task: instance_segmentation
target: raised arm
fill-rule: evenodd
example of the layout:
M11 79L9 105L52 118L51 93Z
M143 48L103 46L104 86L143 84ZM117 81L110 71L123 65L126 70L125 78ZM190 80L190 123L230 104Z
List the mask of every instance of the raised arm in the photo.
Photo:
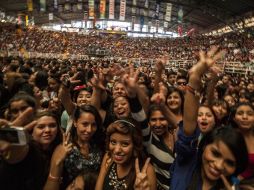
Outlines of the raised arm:
M210 51L206 52L200 51L199 56L199 60L197 64L196 64L190 69L189 74L189 82L187 86L187 90L185 95L184 108L183 123L184 131L185 135L190 136L193 134L196 128L197 124L197 118L199 102L199 97L197 92L200 90L201 84L201 79L202 75L206 72L213 66L216 61L222 57L225 53L225 51L219 51L218 53L218 48L216 47L212 47Z
M69 142L70 137L70 133L66 134L63 134L63 140L62 144L58 145L55 150L52 156L51 160L50 169L49 173L48 178L44 187L44 190L56 190L60 189L60 183L61 185L63 167L64 161L66 157L70 152L72 149L73 144Z
M63 85L62 84L59 90L59 97L61 101L61 102L63 105L68 114L68 115L72 115L72 113L73 113L75 109L75 105L72 101L70 93L70 89L66 87Z
M29 150L29 144L28 144L21 146L14 145L9 142L2 140L0 140L0 155L7 163L11 164L15 164L20 162L24 160L28 154ZM25 131L31 131L36 124L36 121L34 121L26 125L24 124L27 123L27 118L31 118L33 114L34 111L33 108L29 107L12 122L2 119L0 119L0 128L8 125L9 126L24 126Z
M147 113L149 105L150 104L148 96L141 90L137 82L138 82L138 78L139 72L138 68L135 72L133 66L130 66L130 71L128 74L124 74L123 77L123 81L126 87L126 89L127 93L130 98L133 98L137 97L142 107L146 113Z
M162 74L165 69L165 67L168 57L169 56L165 55L164 56L157 60L155 67L155 78L154 93L159 93L160 89L159 87L159 83L162 82Z

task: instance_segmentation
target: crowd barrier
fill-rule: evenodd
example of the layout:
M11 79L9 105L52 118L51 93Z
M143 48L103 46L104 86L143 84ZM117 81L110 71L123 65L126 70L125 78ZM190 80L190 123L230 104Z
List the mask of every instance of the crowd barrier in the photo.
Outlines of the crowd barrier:
M52 58L59 59L82 60L97 59L96 57L92 57L88 55L77 55L71 54L65 53L67 54L47 53L19 51L8 51L0 50L0 57L11 57L36 58L47 58L54 59ZM253 75L254 73L254 62L243 62L235 61L237 62L229 61L222 61L215 64L218 66L226 73L244 75ZM128 63L130 59L137 66L144 65L148 65L152 67L154 67L156 61L155 59L133 58L120 57L104 56L103 59L112 61L113 62L118 61L116 62ZM169 70L172 69L172 70L176 70L180 68L188 68L197 62L194 60L168 60L167 64L166 64L165 68Z

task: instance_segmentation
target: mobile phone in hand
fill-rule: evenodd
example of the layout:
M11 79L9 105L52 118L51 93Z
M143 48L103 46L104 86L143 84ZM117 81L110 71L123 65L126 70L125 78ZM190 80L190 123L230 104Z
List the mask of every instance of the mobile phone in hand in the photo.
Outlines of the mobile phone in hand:
M26 145L28 142L28 135L24 128L20 127L7 127L5 128L0 128L0 140L3 140L8 142L14 145L21 145L19 146Z

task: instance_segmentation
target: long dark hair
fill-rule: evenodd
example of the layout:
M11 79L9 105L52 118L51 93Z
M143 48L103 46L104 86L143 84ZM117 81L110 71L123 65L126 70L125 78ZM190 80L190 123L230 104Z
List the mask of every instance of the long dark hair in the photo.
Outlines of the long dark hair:
M96 145L102 150L104 149L104 145L103 144L104 140L104 136L102 132L102 121L101 117L99 113L95 107L91 105L82 105L81 107L77 106L74 112L74 121L77 121L80 116L84 113L91 113L95 118L97 128L96 131L91 139L90 145ZM77 132L75 127L72 127L71 132L71 137L74 144L78 147L79 147L78 143L77 142Z
M130 135L132 139L134 149L133 152L130 162L131 168L129 173L126 177L127 187L128 190L132 190L134 186L136 176L135 167L135 159L138 158L139 160L140 165L144 165L145 156L143 152L142 132L135 122L135 121L128 119L121 119L115 121L108 126L106 133L106 148L109 153L110 157L111 155L109 148L110 140L110 136L115 133L119 133L125 135Z
M245 141L241 133L238 131L229 127L230 126L225 126L227 127L218 127L204 135L202 139L199 144L198 155L198 164L197 168L192 177L192 183L189 185L188 190L194 190L198 189L197 186L197 182L202 166L202 156L206 147L210 144L214 143L215 142L221 141L227 146L234 156L236 161L236 169L234 173L230 176L227 177L236 176L244 171L247 166L248 162L248 153ZM222 183L220 179L215 187L218 187L222 186Z

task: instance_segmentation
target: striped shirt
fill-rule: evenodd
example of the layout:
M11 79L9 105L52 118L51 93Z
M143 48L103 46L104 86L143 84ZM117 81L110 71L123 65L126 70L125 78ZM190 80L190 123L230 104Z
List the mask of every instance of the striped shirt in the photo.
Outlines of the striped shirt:
M136 120L141 123L143 139L143 143L146 148L147 153L148 153L155 170L157 179L157 184L161 187L166 190L170 190L170 167L174 160L174 155L173 153L164 142L162 138L153 133L148 125L148 120L146 119L146 115L143 109L142 109L137 112L137 104L134 104L136 108L134 109L136 109L135 113L133 113L133 109L131 108L132 113L132 117Z

